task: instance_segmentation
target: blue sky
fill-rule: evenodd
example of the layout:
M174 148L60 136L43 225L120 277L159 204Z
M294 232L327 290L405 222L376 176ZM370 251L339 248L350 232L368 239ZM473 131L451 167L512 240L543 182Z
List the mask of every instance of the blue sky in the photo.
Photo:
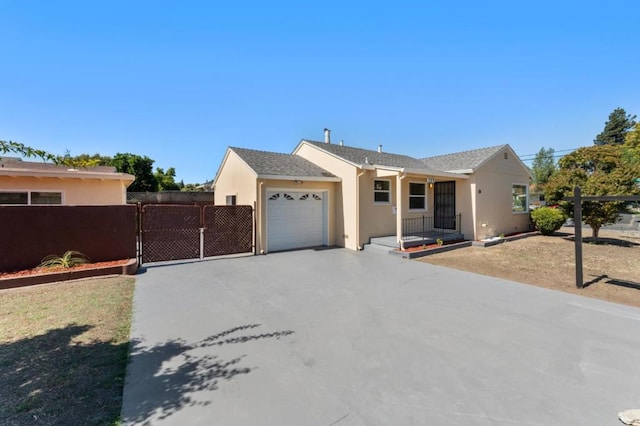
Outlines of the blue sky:
M353 146L374 149L381 143L386 151L422 157L508 143L524 158L547 146L559 151L590 145L615 107L640 115L640 33L637 22L640 11L639 1L408 1L388 2L304 1L171 2L155 1L48 1L0 0L0 139L17 141L58 154L130 152L151 157L159 168L175 167L178 179L191 184L213 178L227 145L290 153L302 138L322 140L324 127L332 129L332 139Z

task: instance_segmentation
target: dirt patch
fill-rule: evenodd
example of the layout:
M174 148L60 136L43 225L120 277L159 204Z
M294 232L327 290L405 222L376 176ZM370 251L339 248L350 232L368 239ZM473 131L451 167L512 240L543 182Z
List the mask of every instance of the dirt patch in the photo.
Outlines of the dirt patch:
M633 306L640 307L640 238L613 231L601 230L599 242L585 237L583 247L583 271L586 288L580 289L576 288L575 273L575 254L572 228L563 228L555 236L546 236L538 235L485 248L471 247L436 254L420 259L420 261L505 279Z
M61 266L53 267L38 267L30 269L12 272L0 272L0 278L11 278L36 275L41 274L59 272L63 272L92 269L103 267L124 265L128 262L128 259L100 262L89 263L73 266L74 267L65 268Z

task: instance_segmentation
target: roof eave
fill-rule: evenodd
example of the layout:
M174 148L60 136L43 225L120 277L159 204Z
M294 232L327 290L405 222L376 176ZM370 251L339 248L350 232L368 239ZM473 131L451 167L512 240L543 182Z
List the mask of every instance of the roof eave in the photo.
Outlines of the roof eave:
M114 180L134 182L136 176L124 173L109 173L93 172L79 171L81 170L53 171L29 170L22 169L0 168L0 176L23 177L50 178L56 178L85 179L108 180Z
M457 170L447 170L446 173L463 174L468 175L466 174L471 174L475 173L475 169L459 169Z
M258 174L257 177L258 179L273 180L295 180L306 181L329 182L341 182L341 179L339 177L315 176L306 176L284 175L262 174Z
M227 147L225 154L219 166L213 181L210 187L214 190L218 180L220 176L220 172L221 172L228 158L230 153L233 152L236 156L254 175L258 175L256 171L236 152L230 147Z

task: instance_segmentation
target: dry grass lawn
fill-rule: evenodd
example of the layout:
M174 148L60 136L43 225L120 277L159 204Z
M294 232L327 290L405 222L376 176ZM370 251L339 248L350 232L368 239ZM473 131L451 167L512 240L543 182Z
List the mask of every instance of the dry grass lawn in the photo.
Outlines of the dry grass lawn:
M469 247L420 258L420 261L548 288L633 306L640 307L640 238L613 231L601 231L599 241L593 242L590 230L583 230L583 271L586 288L580 289L576 288L573 228L563 228L554 236L536 236L508 242L487 248Z
M128 349L134 282L132 277L110 277L61 283L0 291L0 424L5 425L118 424Z

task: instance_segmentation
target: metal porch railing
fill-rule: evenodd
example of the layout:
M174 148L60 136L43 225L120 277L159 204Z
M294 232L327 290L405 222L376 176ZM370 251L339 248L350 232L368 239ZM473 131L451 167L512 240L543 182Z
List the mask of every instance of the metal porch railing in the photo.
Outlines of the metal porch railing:
M453 216L443 217L424 216L415 218L406 218L402 219L402 240L413 238L435 237L448 234L460 234L461 213Z

